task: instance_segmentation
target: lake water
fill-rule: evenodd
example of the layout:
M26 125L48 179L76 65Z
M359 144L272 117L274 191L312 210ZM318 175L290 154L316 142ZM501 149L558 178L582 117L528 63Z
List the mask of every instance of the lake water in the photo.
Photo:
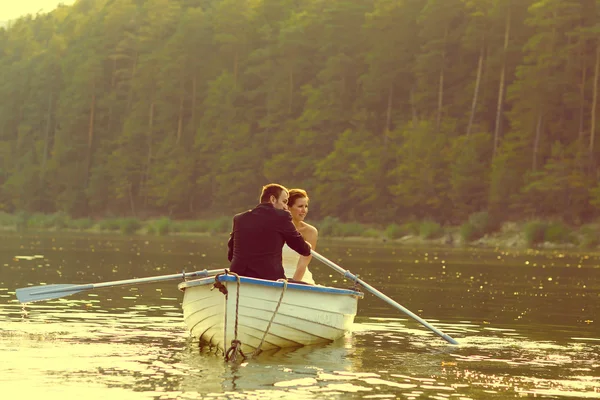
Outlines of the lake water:
M600 258L598 254L551 251L411 248L389 243L337 241L320 241L318 252L360 277L460 342L458 346L451 345L367 292L361 301L353 332L331 344L262 354L240 364L225 363L221 356L201 349L188 337L182 316L177 281L87 291L69 297L23 306L16 301L15 288L46 283L91 283L227 267L226 238L122 237L49 233L20 235L4 233L0 238L0 394L3 399L176 399L219 398L242 399L418 399L593 398L600 398ZM318 283L342 287L350 286L332 270L313 259L310 267ZM23 260L19 256L42 256Z

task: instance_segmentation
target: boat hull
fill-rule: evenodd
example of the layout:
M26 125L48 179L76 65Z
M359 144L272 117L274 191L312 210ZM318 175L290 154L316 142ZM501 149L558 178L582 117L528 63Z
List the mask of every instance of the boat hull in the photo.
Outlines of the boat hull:
M224 350L230 346L233 339L241 341L243 353L253 352L259 345L261 350L303 346L333 341L343 336L350 328L356 315L358 299L364 296L361 292L350 290L318 286L278 282L242 277L238 283L234 275L219 275L218 279L226 289L227 295L213 287L215 277L182 282L178 288L184 292L182 307L185 321L192 336L203 342Z

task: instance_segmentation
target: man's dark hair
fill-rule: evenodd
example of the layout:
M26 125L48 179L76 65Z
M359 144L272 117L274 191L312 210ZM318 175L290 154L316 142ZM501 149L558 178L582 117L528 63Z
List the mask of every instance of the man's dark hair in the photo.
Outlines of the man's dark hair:
M260 200L261 203L268 203L270 199L270 196L274 196L277 200L281 194L282 190L283 191L289 192L288 191L284 186L274 183L272 183L267 185L263 186L261 193Z

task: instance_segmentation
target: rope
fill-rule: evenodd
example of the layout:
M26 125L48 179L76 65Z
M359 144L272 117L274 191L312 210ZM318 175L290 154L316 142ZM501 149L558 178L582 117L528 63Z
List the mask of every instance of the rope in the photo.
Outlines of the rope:
M360 288L360 283L358 282L359 276L357 273L355 276L355 279L353 280L354 284L350 289L358 292L362 292Z
M247 358L246 357L241 348L242 343L238 339L238 332L239 310L240 279L239 275L232 273L230 273L236 277L237 288L236 299L235 319L234 328L234 338L231 342L231 346L225 353L225 361L236 361L239 353L243 359ZM225 315L225 319L224 332L228 331L227 330L227 315L228 313L226 309ZM226 296L226 302L227 300L227 294Z
M258 356L262 352L261 348L267 335L269 331L273 321L278 312L280 305L281 305L284 294L286 291L288 283L286 279L279 279L278 281L283 283L283 288L277 305L272 316L260 342L256 349L250 354L253 356Z
M246 357L246 356L241 349L241 341L234 339L231 343L231 347L229 348L225 354L225 361L229 362L230 361L236 362L238 354L242 355L242 360L247 358Z
M212 289L216 288L227 297L226 298L227 300L228 291L225 285L224 286L222 282L220 282L219 277L223 275L228 275L229 271L226 269L224 273L218 274L215 277L215 282Z
M235 320L234 327L234 338L231 342L231 346L225 351L225 361L236 361L239 354L244 359L253 356L257 356L262 352L261 348L282 303L283 297L287 289L288 282L284 279L279 279L278 282L283 282L283 288L277 304L261 340L259 344L255 350L247 355L242 352L242 344L238 337L239 307L240 283L240 277L234 273L226 271L225 274L229 273L232 275L236 276L237 289L236 298ZM215 275L215 283L213 287L217 287L226 297L225 299L227 303L228 295L227 289L218 279L218 277L224 274ZM227 317L228 311L225 312L224 327L224 334L225 332L224 342L226 341L227 321Z
M220 274L217 274L214 279L215 281L212 288L211 287L211 291L216 288L223 294L225 295L225 305L227 305L228 296L228 292L227 288L223 284L223 283L219 281L219 277L223 275L227 275L229 271L225 268L225 272ZM227 310L225 306L224 325L224 332L223 330L224 335L223 339L224 339L223 345L224 347L226 342L227 322Z

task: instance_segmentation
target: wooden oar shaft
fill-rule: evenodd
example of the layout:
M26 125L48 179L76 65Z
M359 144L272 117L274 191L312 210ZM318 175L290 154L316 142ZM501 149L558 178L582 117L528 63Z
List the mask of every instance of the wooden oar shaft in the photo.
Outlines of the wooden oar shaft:
M16 289L16 293L18 300L22 303L53 299L74 294L81 291L101 288L158 282L177 279L185 279L199 277L205 277L215 275L224 271L223 269L208 270L204 270L187 273L183 273L150 277L138 278L90 284L65 284L36 286Z
M312 251L312 256L333 269L342 275L346 278L357 282L370 292L387 303L406 314L451 344L459 344L456 340L444 333L427 322L386 295L382 293L347 270L344 269L313 250Z
M33 289L28 292L28 296L45 295L56 293L73 293L85 290L90 290L94 288L94 284L83 284L79 285L52 285L40 286L34 287L37 289L29 288L22 288L25 289Z
M151 277L137 278L125 280L107 282L92 284L94 288L100 288L107 287L120 286L134 284L142 284L147 283L164 281L178 279L185 279L197 277L205 277L217 274L224 271L223 269L211 270L205 270L187 273L183 273Z

